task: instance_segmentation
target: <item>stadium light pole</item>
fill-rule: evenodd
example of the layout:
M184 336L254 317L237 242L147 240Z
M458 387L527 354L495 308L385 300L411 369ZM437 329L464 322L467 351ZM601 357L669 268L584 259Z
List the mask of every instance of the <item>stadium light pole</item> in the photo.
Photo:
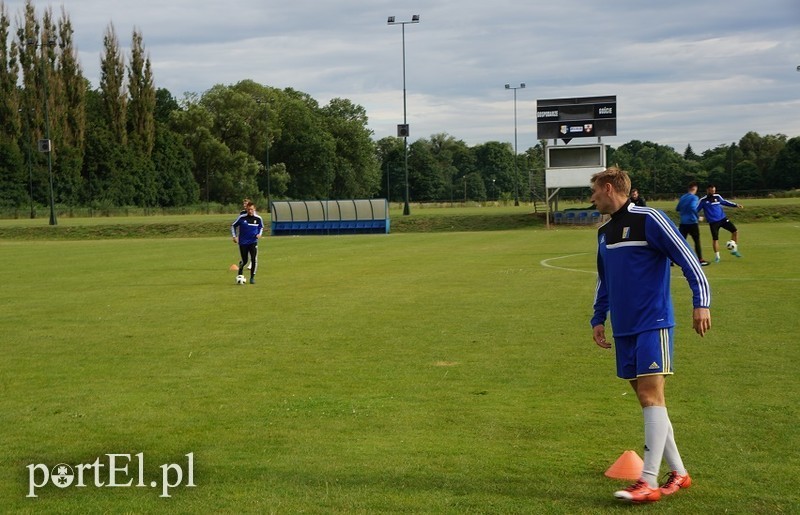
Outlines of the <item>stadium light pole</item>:
M270 145L268 129L269 123L269 119L268 104L266 100L262 99L258 99L255 101L259 104L265 104L266 119L267 123L265 131L266 143L266 148L265 155L266 163L265 161L267 180L267 213L271 213L271 202L270 179L270 160L269 155Z
M517 141L517 89L523 89L527 86L524 82L519 84L521 85L513 87L509 84L505 84L505 89L509 90L513 90L514 120L514 205L519 207L518 184Z
M41 74L44 92L45 139L39 141L39 151L47 154L49 179L50 213L49 225L57 226L57 221L54 204L54 191L52 165L52 142L50 138L49 107L48 77L44 71L44 66L43 61L46 56L43 51L40 60L38 73ZM42 47L44 44L38 46L35 38L31 37L26 40L26 47ZM56 39L50 35L46 44L48 48L53 49L56 44Z
M404 159L405 181L405 194L403 214L407 216L410 214L409 199L408 153L408 145L407 141L409 134L409 129L407 121L406 77L405 39L405 25L410 24L419 23L421 17L417 14L412 16L411 21L396 21L394 16L388 16L387 25L401 25L402 31L402 60L403 82L403 124L398 127L398 136L402 136L404 140Z

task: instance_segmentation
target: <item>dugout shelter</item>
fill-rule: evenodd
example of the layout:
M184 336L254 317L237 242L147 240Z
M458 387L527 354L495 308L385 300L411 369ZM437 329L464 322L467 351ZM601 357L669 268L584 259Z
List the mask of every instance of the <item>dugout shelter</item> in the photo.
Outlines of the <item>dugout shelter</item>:
M325 235L348 234L388 234L390 230L389 205L387 199L349 199L345 200L272 201L271 206L271 234L275 236L288 235Z

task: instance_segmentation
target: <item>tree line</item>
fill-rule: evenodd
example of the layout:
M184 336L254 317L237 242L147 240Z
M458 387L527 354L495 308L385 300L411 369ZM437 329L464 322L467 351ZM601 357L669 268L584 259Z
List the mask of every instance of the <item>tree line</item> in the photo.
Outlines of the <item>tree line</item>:
M129 55L124 55L113 23L104 32L100 84L95 89L83 75L74 44L71 20L64 8L57 18L50 7L38 16L32 0L27 1L13 31L5 5L0 1L0 208L17 208L48 203L51 176L55 203L60 206L115 207L123 206L166 207L212 203L235 204L243 197L312 199L384 197L401 202L405 194L406 159L403 139L391 136L375 140L364 107L340 97L322 105L306 93L291 88L279 89L247 80L231 85L218 85L201 94L187 94L179 101L166 89L157 87L141 30L133 29ZM721 191L800 188L800 138L749 132L737 143L723 145L696 155L688 145L683 154L657 143L634 141L608 150L607 160L626 169L641 192L648 196L682 192L687 181L715 182ZM510 143L493 141L471 146L443 132L411 142L408 148L408 188L411 202L542 198L544 185L544 140L516 156ZM51 140L50 153L40 151L41 140Z

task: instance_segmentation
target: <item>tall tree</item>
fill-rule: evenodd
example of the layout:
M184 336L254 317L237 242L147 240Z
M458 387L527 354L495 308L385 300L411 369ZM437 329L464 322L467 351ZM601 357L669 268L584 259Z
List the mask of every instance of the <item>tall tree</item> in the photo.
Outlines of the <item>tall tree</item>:
M155 137L155 118L156 96L150 59L146 56L143 44L143 38L141 32L134 30L132 40L130 64L128 68L128 87L130 95L129 111L130 121L130 129L129 134L130 142L136 150L148 156L152 154Z
M55 116L53 121L58 139L58 158L55 162L58 179L56 191L59 199L73 205L79 201L83 185L81 172L83 165L86 126L85 107L85 95L89 82L83 77L73 40L73 32L72 24L63 6L62 13L58 23L58 60L54 77L54 91L58 97L54 107Z
M795 137L788 140L786 144L777 155L773 164L767 175L768 184L771 188L792 189L800 188L800 137Z
M327 128L334 140L336 148L335 155L334 177L331 193L331 198L347 198L372 197L380 189L380 166L375 156L375 144L372 139L372 131L367 127L368 119L364 108L346 99L334 98L321 111Z
M0 2L0 137L16 138L20 130L19 101L17 93L18 70L17 57L17 44L9 45L9 29L10 23L7 10L4 3Z
M19 101L17 93L17 45L9 45L9 21L5 5L0 1L0 205L17 207L23 203L26 198L25 178L23 174L23 161L18 142L20 127Z
M751 161L757 168L761 179L760 183L764 184L767 177L779 152L786 146L787 137L782 134L761 136L754 131L750 131L742 137L739 143L739 148L741 151L741 159Z
M165 124L157 123L156 128L156 138L152 158L159 183L157 204L161 206L181 206L198 202L200 198L199 187L193 175L193 158L191 152L183 145L181 136L174 132L169 130Z
M491 141L475 147L476 159L476 165L482 177L487 181L492 181L492 188L498 197L508 197L513 195L515 185L514 182L514 154L513 149L510 143Z
M109 24L104 35L104 52L101 58L101 69L100 88L104 106L107 123L116 142L123 145L127 144L127 129L126 125L127 109L127 97L124 73L125 69L123 56L120 50L119 43L113 24Z
M404 169L404 147L402 138L392 136L388 136L379 140L376 145L376 157L381 164L382 176L381 183L381 194L390 201L400 201L404 199L405 184Z
M683 157L688 161L697 161L700 159L698 155L694 152L690 144L689 143L684 151Z
M154 112L155 122L166 123L169 121L170 115L173 111L178 110L180 107L177 101L170 92L170 91L164 88L158 88L156 91L156 98Z
M291 179L287 193L291 198L308 199L319 199L330 198L335 173L334 168L336 146L334 139L326 129L318 111L319 107L315 100L306 94L292 89L282 91L278 107L278 117L280 128L270 156L274 156L274 163L284 163Z
M409 173L409 201L437 201L450 198L449 185L440 170L430 142L425 139L418 139L409 145L409 155L408 159Z

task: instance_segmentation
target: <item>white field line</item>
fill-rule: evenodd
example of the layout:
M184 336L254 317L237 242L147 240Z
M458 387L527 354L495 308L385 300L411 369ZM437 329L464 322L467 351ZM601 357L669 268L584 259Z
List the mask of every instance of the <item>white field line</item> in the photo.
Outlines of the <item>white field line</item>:
M576 254L566 255L547 259L540 261L540 265L544 267L561 270L569 271L573 272L586 273L596 275L596 271L590 271L558 266L550 264L551 261L573 257L588 254L586 253L578 253Z
M552 261L559 260L587 254L588 253L576 253L578 254L573 254L551 258L540 261L540 265L544 267L573 272L586 273L596 275L596 271L590 271L558 266L549 263ZM714 277L713 282L720 281L768 281L772 282L775 281L779 282L784 281L795 282L800 281L800 278L776 278L762 278L740 277Z

